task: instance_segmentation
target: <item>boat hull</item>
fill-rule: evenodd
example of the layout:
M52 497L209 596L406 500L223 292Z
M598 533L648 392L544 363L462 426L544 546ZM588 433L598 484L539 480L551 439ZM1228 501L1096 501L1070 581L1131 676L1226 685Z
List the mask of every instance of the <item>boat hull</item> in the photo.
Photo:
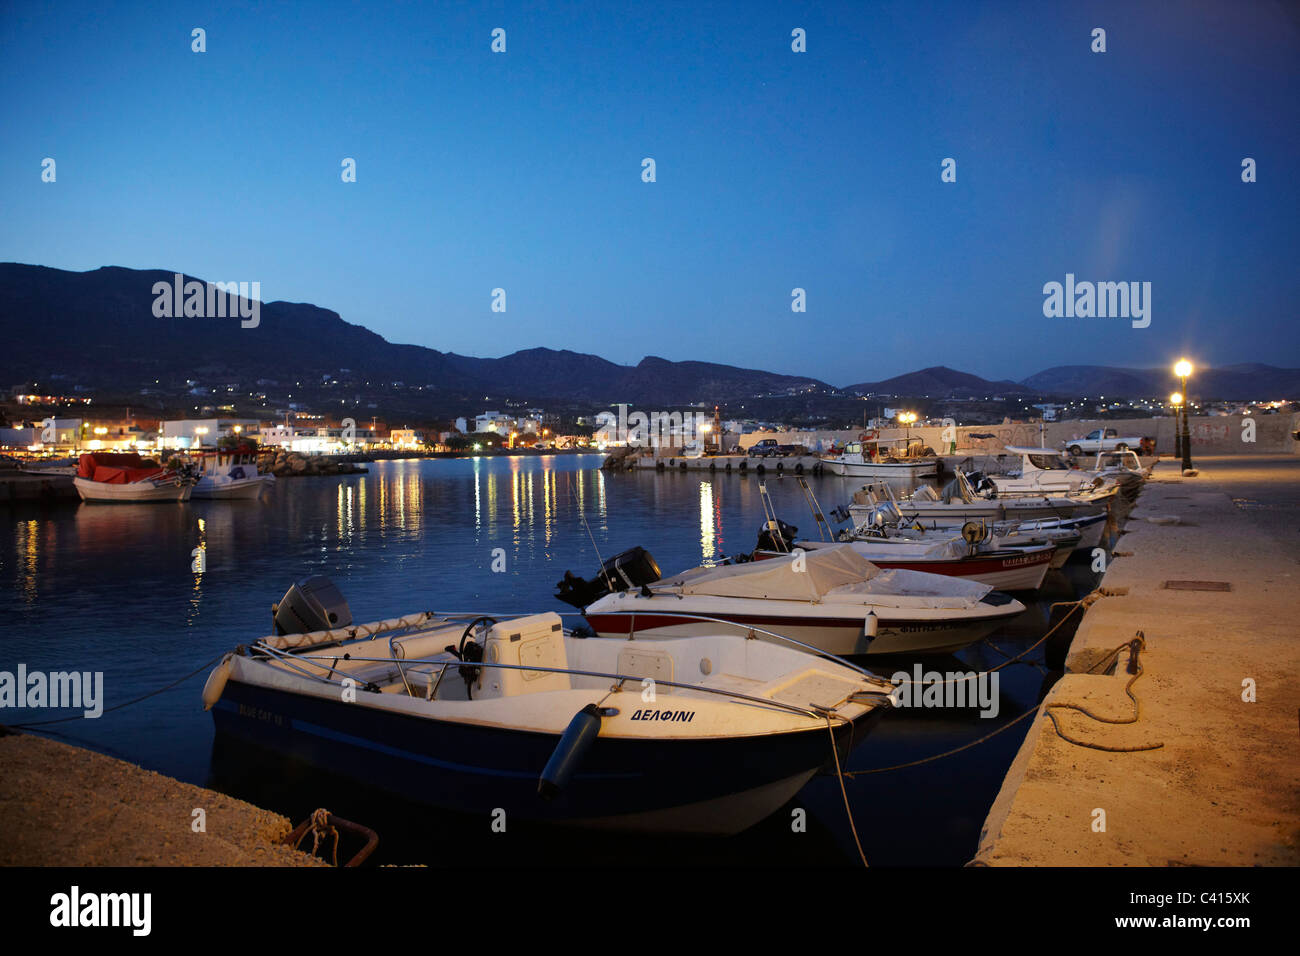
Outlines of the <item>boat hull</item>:
M882 462L848 462L838 459L820 459L824 474L856 478L905 479L937 478L939 473L939 462L935 460L890 463Z
M913 559L889 557L889 545L873 547L870 543L851 541L851 546L861 555L883 570L907 570L960 578L988 585L998 591L1030 591L1039 588L1055 557L1055 549L1042 548L1024 553L993 555L977 555L963 558ZM756 551L753 555L757 559L786 557L782 553ZM810 543L798 542L795 547L808 548Z
M213 711L217 734L281 752L423 804L483 816L485 828L498 809L511 818L643 832L730 835L750 827L783 806L832 757L825 724L785 733L703 738L597 738L569 785L551 802L538 796L538 778L557 746L559 735L463 721L430 719L230 679ZM837 722L836 741L842 758L889 708L874 706L848 725Z
M100 482L78 477L74 479L74 485L83 501L94 503L160 503L183 502L189 500L193 488L192 484L175 484L170 482L158 484L146 481L119 484Z
M249 499L258 498L268 484L262 474L250 478L225 481L214 481L208 476L202 477L194 487L191 497L197 499L218 500Z
M1024 608L1017 605L1008 613L952 619L920 616L881 618L874 638L865 635L863 616L811 616L804 612L790 615L739 613L720 608L692 611L684 608L681 614L649 610L632 615L588 611L584 617L599 637L628 637L633 634L655 639L702 636L718 632L717 623L693 619L692 614L764 629L836 656L859 656L950 653L976 642L1016 617ZM755 631L756 638L780 644L780 640Z

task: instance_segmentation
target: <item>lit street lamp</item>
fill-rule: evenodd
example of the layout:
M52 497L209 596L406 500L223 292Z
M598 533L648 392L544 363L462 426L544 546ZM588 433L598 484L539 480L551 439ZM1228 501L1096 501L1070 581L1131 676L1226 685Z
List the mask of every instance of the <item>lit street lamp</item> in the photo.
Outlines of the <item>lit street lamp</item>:
M1175 424L1175 449L1174 454L1176 458L1181 458L1181 447L1180 414L1184 395L1180 392L1174 392L1169 396L1169 401L1174 410Z
M917 420L917 414L914 412L900 412L897 419L906 426L906 440L905 444L910 444L910 425Z
M1190 428L1186 381L1192 374L1194 370L1192 365L1187 359L1181 359L1174 365L1174 373L1180 380L1180 390L1182 398L1182 419L1181 448L1182 468L1185 473L1193 469L1190 454Z

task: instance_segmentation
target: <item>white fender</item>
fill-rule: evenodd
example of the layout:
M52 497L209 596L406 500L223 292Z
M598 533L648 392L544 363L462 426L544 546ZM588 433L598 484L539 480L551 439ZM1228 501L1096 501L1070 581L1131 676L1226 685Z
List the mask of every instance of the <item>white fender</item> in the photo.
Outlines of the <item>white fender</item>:
M202 694L202 698L205 711L209 711L220 699L223 694L232 669L231 660L234 654L227 654L210 674L205 684Z

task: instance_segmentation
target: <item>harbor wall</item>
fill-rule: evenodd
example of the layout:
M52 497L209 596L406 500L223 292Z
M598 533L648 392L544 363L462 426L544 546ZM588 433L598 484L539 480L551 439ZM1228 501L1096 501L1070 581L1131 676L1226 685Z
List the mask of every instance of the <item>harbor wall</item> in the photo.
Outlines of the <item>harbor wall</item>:
M956 449L944 447L942 426L879 429L881 439L920 438L939 453L964 453L972 455L997 455L1009 445L1059 447L1098 428L1116 428L1121 435L1153 438L1157 453L1173 454L1175 447L1175 420L1171 417L1096 421L1080 420L1044 423L1041 429L1038 422L956 426ZM1300 454L1300 444L1291 436L1300 426L1300 413L1267 415L1191 416L1189 424L1193 454ZM864 429L749 433L739 437L739 444L745 451L758 441L771 438L782 444L803 444L813 451L828 447L833 443L857 440ZM1254 422L1253 434L1243 422L1248 417Z
M973 864L994 866L1208 866L1295 865L1300 862L1300 755L1296 743L1294 678L1300 667L1293 615L1296 563L1300 553L1293 530L1300 511L1293 489L1300 480L1300 459L1241 455L1205 457L1198 478L1184 478L1169 464L1157 468L1141 493L1099 583L1100 595L1085 613L1065 660L1065 672L1043 701L985 822ZM1134 681L1128 649L1114 652L1141 635L1140 677Z

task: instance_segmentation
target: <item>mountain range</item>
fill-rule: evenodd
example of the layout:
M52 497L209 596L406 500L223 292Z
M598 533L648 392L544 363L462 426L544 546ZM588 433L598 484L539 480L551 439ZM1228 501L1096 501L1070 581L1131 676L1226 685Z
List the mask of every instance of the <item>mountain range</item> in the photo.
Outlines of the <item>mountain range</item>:
M13 385L58 375L88 387L135 387L152 380L315 381L342 373L355 382L416 384L446 395L492 394L529 400L676 405L702 401L724 403L771 395L884 396L947 398L1022 397L1145 397L1166 395L1172 386L1169 370L1068 365L1047 369L1020 382L991 381L939 365L882 381L837 387L817 379L699 361L673 361L649 355L634 366L618 365L595 355L545 348L526 349L498 358L471 357L420 346L390 343L378 334L315 305L277 301L262 303L257 327L242 328L239 318L172 318L154 316L155 283L173 284L174 272L107 267L81 273L18 263L0 263L0 385ZM1251 363L1197 371L1194 393L1203 398L1261 400L1300 396L1300 370Z

